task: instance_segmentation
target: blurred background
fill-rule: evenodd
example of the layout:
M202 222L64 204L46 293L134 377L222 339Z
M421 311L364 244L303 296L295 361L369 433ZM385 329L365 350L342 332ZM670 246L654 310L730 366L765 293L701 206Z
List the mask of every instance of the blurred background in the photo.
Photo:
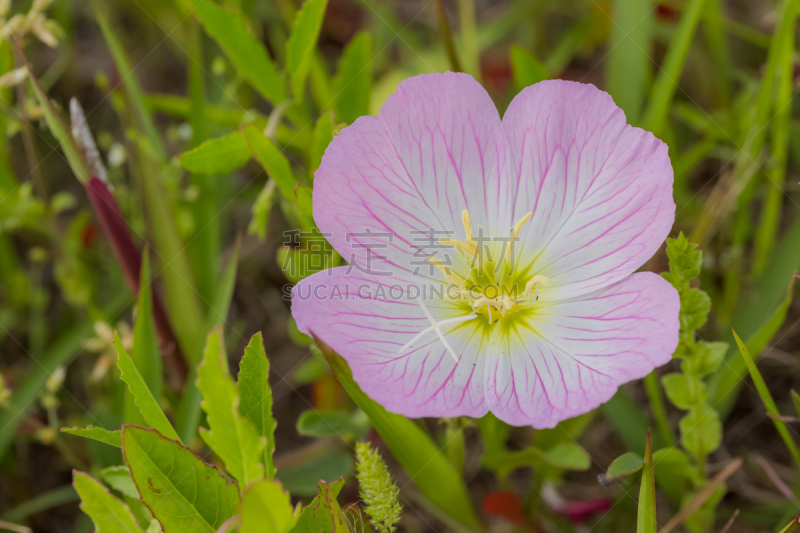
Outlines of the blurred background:
M310 188L321 154L335 131L363 114L375 114L400 81L417 74L459 69L482 82L502 113L519 89L543 79L558 78L593 84L609 92L632 124L649 130L668 143L675 176L676 223L672 235L682 232L703 251L702 274L690 283L708 293L711 311L698 304L697 340L729 342L721 369L703 378L703 393L720 416L722 440L701 457L709 480L734 456L745 460L712 507L710 522L692 526L692 531L719 531L738 508L734 531L771 531L799 511L800 471L767 412L730 335L731 325L748 345L793 439L798 429L790 392L800 382L800 307L792 301L792 273L800 267L800 121L797 116L796 0L329 0L306 61L299 67L290 37L300 0L219 0L269 54L244 60L218 39L213 23L199 18L189 0L5 0L0 51L0 264L0 520L43 532L92 531L71 485L73 468L94 472L120 463L119 450L60 432L62 426L118 428L125 418L125 385L119 380L112 340L115 327L126 347L132 344L136 302L127 265L115 249L122 234L91 204L91 186L76 174L47 113L59 113L67 129L72 97L84 108L76 139L91 131L106 178L103 189L115 198L138 254L147 242L154 285L178 340L148 367L162 387L164 409L173 419L181 417L180 385L209 324L222 324L233 370L251 336L261 330L271 367L279 477L297 502L315 495L317 479L352 478L354 463L349 441L365 436L379 443L366 416L354 408L323 358L295 328L285 296L287 285L340 259L334 253L310 251L291 232L312 224L288 202L283 177ZM635 485L602 488L596 477L628 449L642 454L648 425L667 443L677 434L683 412L668 400L655 379L629 385L605 407L573 421L569 429L592 460L590 469L556 475L559 496L573 504L573 513L541 531L630 531L637 503L626 496ZM500 484L482 462L484 448L476 428L465 421L463 469L472 500L479 509L500 488L524 495L544 487L527 469L516 471ZM244 123L269 131L286 164L265 166L235 142L215 153L191 151L205 141L235 134ZM442 532L448 528L409 488L401 530ZM336 433L316 426L302 415L311 409L341 414ZM549 436L518 427L508 435L511 450ZM659 495L659 510L667 519L681 507L681 493ZM266 67L286 73L296 98L282 102L283 78L275 86ZM437 438L454 429L452 422L426 421L426 428ZM657 272L669 269L664 248L643 268ZM399 486L405 487L410 477L384 453ZM493 510L489 521L505 532L504 511ZM341 503L357 500L356 484L346 485ZM28 62L37 82L19 71ZM292 64L307 74L297 82ZM676 372L679 360L658 373Z

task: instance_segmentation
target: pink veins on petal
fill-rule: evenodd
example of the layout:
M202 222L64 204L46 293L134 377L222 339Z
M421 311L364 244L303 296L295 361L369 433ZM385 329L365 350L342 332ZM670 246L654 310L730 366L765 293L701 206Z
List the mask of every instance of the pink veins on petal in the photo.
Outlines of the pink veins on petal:
M347 360L361 389L391 411L412 417L484 416L489 410L507 423L545 428L588 411L608 400L623 383L642 377L669 360L678 342L679 299L676 290L658 275L635 272L663 243L674 221L673 176L666 145L644 130L629 126L609 95L592 86L566 81L546 81L527 88L515 97L502 119L483 87L468 75L449 73L417 76L402 82L377 115L360 117L332 140L316 173L313 201L315 223L350 266L329 269L304 279L293 288L292 312L301 331L318 336Z

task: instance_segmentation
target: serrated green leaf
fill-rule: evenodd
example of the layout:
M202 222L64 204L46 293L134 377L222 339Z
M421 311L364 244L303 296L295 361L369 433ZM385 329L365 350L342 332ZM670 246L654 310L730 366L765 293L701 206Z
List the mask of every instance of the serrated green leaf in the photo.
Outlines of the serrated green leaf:
M549 79L549 74L544 66L532 53L522 46L516 45L510 46L510 60L514 84L517 91L520 91L526 87L533 85L541 81Z
M372 61L371 52L371 37L369 33L359 32L347 45L342 55L333 87L335 95L334 107L337 121L352 124L360 116L369 114L371 83L372 76L370 66Z
M343 410L323 411L313 409L304 411L298 419L296 426L299 434L316 438L339 437L347 439L358 439L363 437L370 429L369 419L360 409L352 413Z
M121 466L113 466L105 468L100 471L100 475L104 482L125 496L136 499L141 499L130 473L129 467L120 465Z
M677 274L680 280L687 281L696 278L700 275L702 267L702 251L697 250L697 245L689 241L683 233L681 232L677 238L667 238L667 254L670 268L670 272Z
M283 77L279 74L266 49L248 30L240 18L228 11L215 5L211 2L201 2L196 8L195 12L208 34L214 38L227 55L236 68L239 74L245 79L263 96L275 105L282 103L286 98Z
M666 395L673 404L680 409L687 410L705 402L707 395L705 384L695 377L679 373L671 373L662 377L662 383L664 387Z
M241 128L253 153L279 188L284 197L297 207L304 216L312 217L312 200L311 189L300 185L292 172L290 164L279 148L257 127L251 125Z
M251 339L240 362L240 369L238 377L238 386L241 399L239 410L240 414L251 420L260 435L267 439L263 454L267 477L271 479L275 477L276 471L273 459L275 447L275 431L277 423L272 414L273 399L269 379L270 362L264 350L262 333L258 332Z
M789 431L785 422L780 418L780 414L769 390L751 356L748 350L737 335L733 330L733 335L748 369L757 391L768 413L773 414L772 420L777 430L797 465L800 466L800 453Z
M708 406L690 409L688 414L680 420L679 425L681 436L681 443L684 449L697 457L702 457L717 449L721 443L722 433L722 425L719 419L718 413Z
M682 331L693 331L698 329L704 325L711 307L711 302L707 293L699 289L694 288L690 288L680 292L680 301L681 305L680 314L680 323Z
M726 342L715 342L707 343L700 340L695 346L693 354L682 361L681 368L684 373L691 376L702 377L713 373L717 370L724 359L729 346Z
M280 483L270 480L264 480L249 488L243 498L240 509L241 522L240 533L287 533L292 530L299 518L299 505L296 511L292 506L289 493L284 490Z
M326 112L321 114L315 126L310 147L308 166L310 171L313 175L319 167L324 153L334 136L334 115L330 112Z
M99 427L89 425L87 428L79 428L75 427L71 428L61 428L61 432L70 434L94 440L113 446L120 448L121 446L121 430L110 431Z
M204 462L176 440L168 439L153 429L125 425L122 430L123 456L142 499L167 533L190 531L213 533L229 518L237 513L239 501L237 487L222 476L216 468Z
M182 166L191 172L199 174L227 174L244 166L252 156L249 146L241 132L237 131L218 138L208 140L196 147L180 155L179 160Z
M82 501L80 507L92 520L98 533L111 533L121 531L129 533L144 533L137 523L129 507L115 497L100 483L87 474L75 470L73 484Z
M307 0L296 14L292 31L286 46L287 59L286 70L291 78L291 86L295 100L299 101L302 97L306 78L311 64L313 52L316 48L319 34L327 5L327 0Z
M613 461L606 471L605 476L605 480L612 480L621 477L633 474L642 468L644 460L640 455L633 452L627 452Z
M332 533L341 531L345 532L350 531L341 508L338 503L337 497L344 484L344 478L331 483L322 482L318 483L318 494L310 504L303 508L297 524L290 532L295 533Z
M115 338L114 342L118 356L117 365L121 373L120 377L127 385L129 390L134 397L136 405L149 426L157 430L168 438L180 440L178 435L162 410L158 402L153 396L122 344L118 334L115 330Z
M200 429L201 436L208 445L225 463L228 472L244 487L253 482L264 478L264 469L262 463L265 441L259 434L253 423L239 414L239 390L230 375L220 327L215 327L208 336L203 360L198 367L197 385L203 396L202 407L206 413L210 430Z
M136 320L134 328L134 341L130 356L132 361L154 398L161 398L162 373L161 354L152 312L152 291L151 287L149 249L145 248L141 261L139 286L140 290L137 302ZM133 395L128 391L125 397L124 423L144 425L144 420L135 404Z
M649 434L648 434L643 467L638 503L637 526L637 533L656 533L658 529L656 511L654 468L651 439Z

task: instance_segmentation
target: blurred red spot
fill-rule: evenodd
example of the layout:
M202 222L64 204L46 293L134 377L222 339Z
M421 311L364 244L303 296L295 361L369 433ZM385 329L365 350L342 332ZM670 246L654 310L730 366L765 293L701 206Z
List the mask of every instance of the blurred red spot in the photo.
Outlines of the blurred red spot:
M583 522L596 515L606 511L611 508L611 500L603 498L584 501L568 501L562 509L556 510L556 513L567 518L573 523L578 523Z
M658 4L656 8L656 13L658 18L664 20L673 21L678 20L679 16L678 12L674 9L668 6L662 4Z
M482 507L485 514L503 518L515 524L523 526L527 523L526 517L521 503L518 497L513 493L506 491L497 491L487 495L483 501Z
M92 245L96 239L97 233L97 227L92 224L86 226L81 233L80 240L82 247L86 248Z

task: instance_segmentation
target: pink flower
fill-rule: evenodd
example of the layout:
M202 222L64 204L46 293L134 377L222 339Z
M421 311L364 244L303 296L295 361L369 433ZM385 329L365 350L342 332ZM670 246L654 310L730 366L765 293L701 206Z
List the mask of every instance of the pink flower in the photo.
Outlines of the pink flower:
M621 384L642 377L669 360L678 342L679 295L666 281L652 273L632 273L657 251L674 222L673 173L665 145L648 132L629 126L609 95L592 86L564 81L546 81L527 88L512 101L502 120L485 90L468 75L449 73L418 76L404 81L383 106L378 117L364 116L342 131L328 147L316 176L313 200L314 220L333 246L351 264L311 275L294 287L292 310L300 331L318 336L348 361L356 381L369 396L391 411L411 417L483 416L489 411L510 424L549 428L560 421L587 412L609 399Z

